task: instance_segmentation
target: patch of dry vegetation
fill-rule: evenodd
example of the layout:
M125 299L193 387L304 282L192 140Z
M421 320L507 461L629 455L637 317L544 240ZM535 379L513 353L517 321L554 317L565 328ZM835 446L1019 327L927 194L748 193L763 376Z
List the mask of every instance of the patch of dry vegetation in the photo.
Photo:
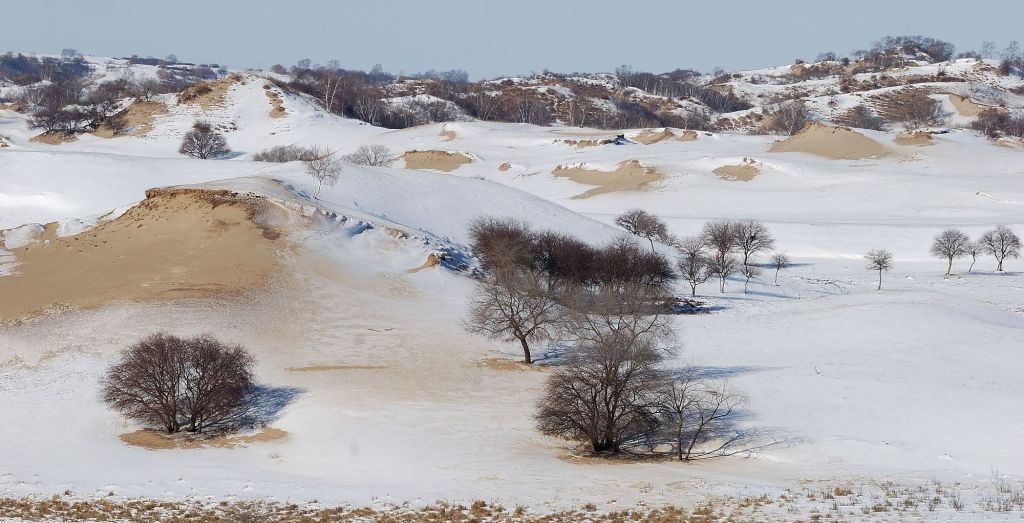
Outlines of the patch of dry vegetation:
M219 80L194 84L186 88L178 94L177 98L178 104L190 104L199 105L202 109L207 110L215 106L223 105L227 92L233 85L242 81L242 76L236 73L226 78Z
M153 129L156 116L168 114L168 108L164 103L151 101L136 101L123 110L117 113L93 132L94 135L106 138L112 138L118 136L145 136Z
M272 107L269 116L273 118L281 118L287 116L288 113L283 106L283 99L280 93L273 89L271 85L264 85L264 91Z

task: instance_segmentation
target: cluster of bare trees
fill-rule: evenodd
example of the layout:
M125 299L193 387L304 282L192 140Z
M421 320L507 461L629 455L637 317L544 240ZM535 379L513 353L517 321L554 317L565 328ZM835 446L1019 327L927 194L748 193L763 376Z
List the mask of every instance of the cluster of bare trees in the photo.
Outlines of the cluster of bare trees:
M772 250L776 244L774 238L763 223L752 220L716 220L705 224L699 235L675 240L675 246L680 256L677 263L679 271L683 278L691 286L691 295L696 295L696 287L712 278L718 279L720 292L724 292L727 278L737 273L744 278L744 292L747 292L749 282L761 274L761 266L755 262L757 256ZM771 258L771 263L775 271L775 280L777 284L778 272L790 265L790 259L785 253L777 252Z
M122 352L117 363L109 369L103 381L102 399L113 409L134 420L159 427L169 433L184 431L196 433L212 430L227 430L240 425L254 388L254 358L240 346L227 345L208 335L182 339L162 332L144 338Z
M207 159L216 158L228 154L230 150L223 135L215 130L209 122L198 121L193 124L193 128L184 135L179 149L179 153L199 159Z
M971 257L971 262L968 272L972 271L979 254L988 254L993 256L997 262L996 271L1002 273L1004 260L1008 258L1016 258L1020 257L1021 240L1010 228L1004 225L999 225L995 229L985 232L978 240L973 241L963 232L955 228L947 229L934 238L931 248L931 253L938 258L947 261L947 276L951 274L953 261L958 258Z
M565 354L548 380L536 413L538 428L544 434L587 444L594 453L616 453L624 451L671 452L683 460L725 455L749 447L741 432L733 430L731 415L741 404L744 396L714 379L702 379L695 369L674 370L665 368L665 358L677 338L665 316L671 311L671 284L675 277L669 259L654 250L647 251L630 238L621 238L598 248L561 233L533 231L523 223L511 219L483 218L471 224L472 249L480 259L482 272L464 327L470 332L521 344L525 363L531 363L534 343L557 339Z
M376 167L387 167L393 164L398 158L389 148L383 145L376 144L360 146L355 152L345 155L343 159L347 162L352 164Z

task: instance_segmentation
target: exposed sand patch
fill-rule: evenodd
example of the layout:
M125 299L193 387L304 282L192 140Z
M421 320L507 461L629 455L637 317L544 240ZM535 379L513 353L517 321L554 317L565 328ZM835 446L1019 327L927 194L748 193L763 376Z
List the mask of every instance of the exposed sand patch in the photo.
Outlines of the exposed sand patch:
M522 372L535 371L544 371L543 367L536 364L527 364L520 360L515 360L503 358L486 358L477 362L476 366L493 370Z
M42 133L31 138L30 141L38 143L42 143L52 145L57 145L65 143L69 143L77 141L78 139L77 135L71 135L59 132L53 133Z
M210 82L205 82L193 85L179 93L177 99L179 104L190 104L199 105L202 109L207 110L215 106L222 105L226 98L227 91L236 83L240 82L242 79L241 75L233 74L227 78Z
M619 163L615 171L604 171L587 168L581 165L567 167L557 166L551 173L556 177L564 177L581 184L598 186L571 198L575 199L582 199L605 193L622 191L639 190L664 178L656 168L644 166L637 160L626 160Z
M144 136L153 130L155 117L169 113L167 107L163 102L143 101L136 101L114 116L124 118L125 128L128 132L117 133L105 124L92 133L98 137L111 138L118 136Z
M652 129L645 129L630 140L646 145L654 144L677 137L668 127L659 132Z
M686 130L680 135L675 139L678 141L694 141L698 139L698 132L691 130Z
M610 144L615 141L612 139L564 139L560 140L555 140L555 143L562 143L581 148Z
M739 181L748 182L753 180L760 172L757 162L749 158L744 158L743 162L738 165L727 165L721 166L713 170L713 173L720 178L727 181Z
M260 198L243 197L229 191L207 191L187 189L159 189L147 191L147 199L121 216L74 236L59 238L44 233L50 242L33 244L12 250L16 263L13 274L0 277L0 323L11 323L42 312L93 307L120 301L183 298L241 292L264 284L279 267L277 251L285 246L279 231L268 224L273 220L280 220L286 211Z
M288 113L283 106L283 97L269 85L264 85L264 91L272 107L271 111L269 113L270 118L281 118L287 116Z
M229 448L242 447L254 443L268 442L282 440L288 437L288 432L270 427L265 427L259 432L252 435L207 437L183 433L170 435L153 429L144 429L119 435L119 439L128 444L152 450L185 449L193 449L214 447Z
M949 99L952 104L960 115L966 117L975 117L988 107L975 103L971 99L958 95L950 94Z
M446 141L451 141L455 139L457 135L454 130L449 130L444 128L440 131L439 136Z
M290 372L328 372L354 370L377 370L388 368L384 366L368 365L310 365L312 366L296 367L292 367L285 369Z
M498 168L498 170L502 172L506 172L510 170L512 168L512 164L508 162L506 162L501 164Z
M809 124L796 134L784 140L777 141L771 145L770 152L802 152L834 159L860 159L884 155L886 151L885 147L876 141L862 134L845 127L838 127L815 122Z
M933 144L932 133L925 131L915 131L917 132L900 134L894 139L894 143L905 146L914 146L929 145Z
M434 253L430 253L424 263L417 267L409 269L405 272L412 274L413 273L417 273L423 270L432 268L436 267L440 265L440 260L438 256Z
M463 153L433 150L421 151L413 150L405 153L401 156L405 161L405 169L426 169L437 170L445 172L450 172L465 164L471 163L472 159Z

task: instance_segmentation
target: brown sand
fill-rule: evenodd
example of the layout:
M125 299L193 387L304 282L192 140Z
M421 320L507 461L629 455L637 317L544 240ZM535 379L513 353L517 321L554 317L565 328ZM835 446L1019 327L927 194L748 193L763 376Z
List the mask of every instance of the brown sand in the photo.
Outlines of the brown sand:
M836 127L814 122L809 124L796 134L784 140L775 142L770 148L770 152L801 152L813 154L833 159L860 159L884 155L887 151L880 143L862 134L845 127Z
M976 103L970 99L959 95L950 94L949 99L961 116L968 117L977 117L986 107Z
M681 135L676 138L677 141L694 141L698 139L698 135L696 131L690 130L685 130Z
M753 180L761 172L756 161L745 157L743 161L740 165L727 165L721 166L713 170L714 174L723 180L730 181L739 181L748 182Z
M555 143L563 143L580 148L590 147L609 144L614 141L610 139L563 139L561 140L555 140Z
M375 370L384 369L388 368L384 366L368 365L310 365L312 366L296 367L292 367L285 369L290 372L326 372L352 370Z
M632 141L647 145L655 144L669 139L676 138L676 136L668 127L659 132L652 129L646 129L631 139Z
M215 106L223 105L227 92L234 84L242 81L241 75L233 74L227 78L210 82L206 82L188 87L178 95L178 102L183 103L199 105L203 110L208 110Z
M171 435L152 429L143 429L119 435L119 439L128 444L152 450L185 449L193 449L213 447L231 448L248 446L248 444L283 440L288 437L288 432L270 427L265 427L259 432L252 435L207 437L182 433Z
M440 137L444 139L444 141L450 141L454 140L457 136L455 132L451 130L442 129L439 134Z
M146 136L153 128L156 117L168 113L167 107L163 102L142 101L138 101L133 103L118 114L125 118L126 128L131 129L129 133L121 134L117 134L107 126L103 125L92 133L95 135L106 138L112 138L116 136Z
M520 360L514 360L502 358L486 358L477 362L476 366L493 370L522 372L531 371L543 371L544 368L535 364L527 364Z
M30 141L38 143L42 143L52 145L56 145L78 141L78 137L75 135L70 135L59 132L54 133L45 133L32 137Z
M471 163L471 158L462 153L433 150L421 151L414 150L403 153L402 157L405 161L405 168L410 169L424 169L439 170L445 172L450 172L465 164Z
M569 167L557 166L551 173L556 177L565 177L577 183L598 186L571 198L576 199L582 199L605 193L621 191L639 190L664 178L656 168L644 166L637 160L627 160L619 163L615 171L603 171L595 169L589 169L582 166L573 166Z
M263 284L278 268L277 250L285 246L278 231L265 223L283 215L284 211L263 199L242 197L228 191L206 191L186 189L158 189L147 191L147 199L121 216L77 235L34 244L12 250L17 263L12 274L0 278L0 323L11 323L42 312L93 307L120 301L181 298L240 292Z
M413 273L417 273L424 270L436 267L440 265L440 260L435 253L430 253L424 263L417 267L409 269L405 272L412 274Z
M498 168L498 170L502 172L506 172L510 170L512 168L512 164L508 162L506 162L501 164Z
M932 134L926 131L915 131L917 132L900 134L894 139L894 143L904 146L913 146L930 145L933 143Z
M270 118L281 118L287 116L288 113L283 106L283 99L279 93L271 88L269 85L264 86L265 91L264 91L272 107L271 111L269 113Z

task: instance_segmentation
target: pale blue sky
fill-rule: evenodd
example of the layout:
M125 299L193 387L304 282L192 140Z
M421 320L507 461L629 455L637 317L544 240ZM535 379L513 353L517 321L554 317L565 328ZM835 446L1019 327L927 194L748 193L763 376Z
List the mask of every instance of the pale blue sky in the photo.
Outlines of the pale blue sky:
M791 63L794 58L812 59L819 51L850 52L886 35L923 34L951 41L961 50L979 48L982 40L993 40L1001 47L1013 39L1024 40L1024 1L871 0L831 1L777 0L631 1L501 0L272 0L167 0L0 0L0 50L53 53L70 46L88 54L111 56L176 54L183 61L226 63L234 68L291 64L305 56L320 64L336 58L344 67L366 69L379 62L390 72L462 68L475 78L540 71L611 71L618 64L631 64L635 69L661 72L677 68L736 69Z

